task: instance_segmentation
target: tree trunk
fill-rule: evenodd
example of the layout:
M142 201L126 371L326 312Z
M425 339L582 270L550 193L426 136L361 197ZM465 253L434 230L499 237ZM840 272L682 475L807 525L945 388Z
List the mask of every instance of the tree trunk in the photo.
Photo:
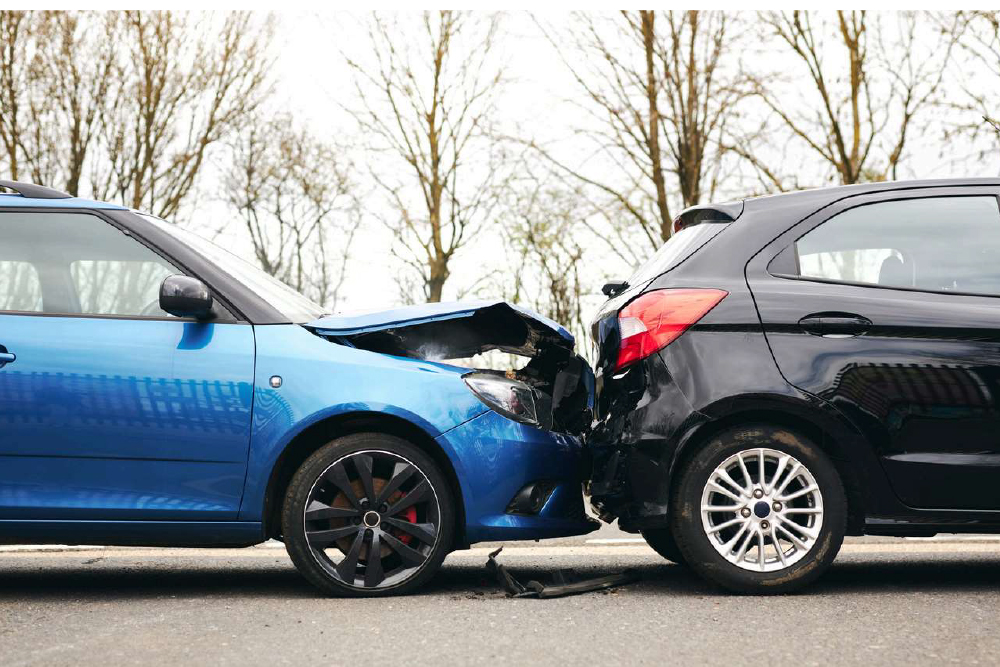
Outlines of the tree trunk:
M652 167L652 174L656 195L656 203L660 221L660 236L665 242L672 234L672 222L669 211L659 143L660 121L657 98L659 93L654 65L655 36L654 23L655 15L652 10L640 11L642 27L646 69L646 93L649 110L647 145Z

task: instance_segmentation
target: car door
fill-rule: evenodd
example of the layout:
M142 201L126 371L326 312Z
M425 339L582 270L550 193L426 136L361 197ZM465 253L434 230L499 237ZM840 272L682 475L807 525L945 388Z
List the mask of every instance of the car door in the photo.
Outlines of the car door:
M802 221L756 256L747 266L747 276L767 338L780 371L791 384L836 405L868 434L895 493L908 505L921 508L1000 509L1000 411L1000 209L995 188L971 187L898 192L845 199Z
M250 428L254 355L253 327L239 323L221 309L214 321L200 322L172 317L158 308L159 286L165 276L185 272L96 212L65 210L0 212L0 519L105 519L221 520L237 517L246 471Z

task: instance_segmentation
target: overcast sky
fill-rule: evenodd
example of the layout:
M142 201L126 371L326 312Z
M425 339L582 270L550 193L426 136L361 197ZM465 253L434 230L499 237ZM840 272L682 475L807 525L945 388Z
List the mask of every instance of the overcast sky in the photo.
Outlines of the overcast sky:
M350 104L354 94L351 73L340 53L356 55L365 51L369 42L363 25L364 15L345 12L298 11L272 15L276 29L274 42L275 58L276 105L293 113L297 119L308 122L316 135L359 142L352 119L337 104ZM577 93L565 67L528 13L508 13L503 20L502 58L508 80L501 106L503 117L513 126L547 140L568 137L576 110L567 102ZM392 235L371 217L352 245L352 267L337 310L371 309L399 304L400 298L396 277L400 267L389 251ZM217 173L207 173L202 185L199 212L191 215L190 226L197 231L225 229L217 240L250 256L251 249L238 220L228 227L225 223L233 216L216 200L220 187ZM483 272L508 269L496 251L499 236L486 232L467 246L456 258L444 298L454 299ZM629 268L609 257L606 273L619 276ZM370 186L366 205L379 209L381 194ZM593 286L595 305L603 278L597 277ZM356 176L365 184L363 158Z
M321 135L357 141L350 119L338 106L337 101L349 103L353 95L350 73L340 53L363 53L368 42L360 14L301 11L276 14L275 69L277 100ZM558 141L562 151L573 152L572 129L586 122L585 115L571 103L580 95L566 68L529 13L511 12L504 16L501 41L508 82L500 111L504 119L523 134L545 141ZM368 222L353 246L352 266L338 311L394 305L400 301L395 279L398 267L388 251L392 238L377 223ZM958 142L943 155L938 126L929 130L930 136L915 137L903 175L907 177L943 177L953 175L997 175L996 161L978 163L964 159L957 163L953 158L966 155L971 148ZM444 298L452 298L484 271L517 269L503 266L504 258L496 252L497 237L484 233L482 239L469 245L457 258ZM627 275L628 267L596 249L589 259L593 283L593 305L600 303L599 288L604 278ZM196 226L223 227L218 217L227 215L222 207L210 201L219 184L210 174L203 185L202 216L194 216ZM758 41L744 55L764 68L782 69L782 56ZM813 157L792 151L787 158L806 172ZM549 13L540 19L558 29L561 16ZM368 203L377 208L379 194L373 190ZM739 196L741 183L734 183L729 196ZM235 237L226 242L238 245L242 241Z

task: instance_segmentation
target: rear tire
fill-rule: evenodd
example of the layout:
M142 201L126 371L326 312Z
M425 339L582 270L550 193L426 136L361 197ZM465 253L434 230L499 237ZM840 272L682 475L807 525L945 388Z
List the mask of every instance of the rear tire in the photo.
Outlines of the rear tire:
M301 574L324 593L337 596L370 597L406 594L418 589L434 575L452 546L456 513L448 482L432 459L416 446L395 436L363 432L339 438L318 449L300 467L287 487L282 514L282 530L288 554Z
M684 557L679 548L676 541L673 536L670 528L652 528L640 530L640 533L650 547L666 560L679 565L686 565Z
M786 429L769 426L740 427L718 435L699 450L680 473L673 504L673 532L680 550L689 565L704 578L737 593L778 594L797 590L817 579L832 563L841 547L846 528L847 504L841 480L829 458L809 440Z

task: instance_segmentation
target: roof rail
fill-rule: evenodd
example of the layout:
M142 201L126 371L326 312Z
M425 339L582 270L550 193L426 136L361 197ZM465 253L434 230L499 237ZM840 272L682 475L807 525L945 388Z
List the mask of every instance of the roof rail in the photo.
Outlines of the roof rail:
M66 193L44 186L28 183L6 180L0 180L0 188L13 191L18 193L25 198L44 199L63 199L72 198L72 196Z

